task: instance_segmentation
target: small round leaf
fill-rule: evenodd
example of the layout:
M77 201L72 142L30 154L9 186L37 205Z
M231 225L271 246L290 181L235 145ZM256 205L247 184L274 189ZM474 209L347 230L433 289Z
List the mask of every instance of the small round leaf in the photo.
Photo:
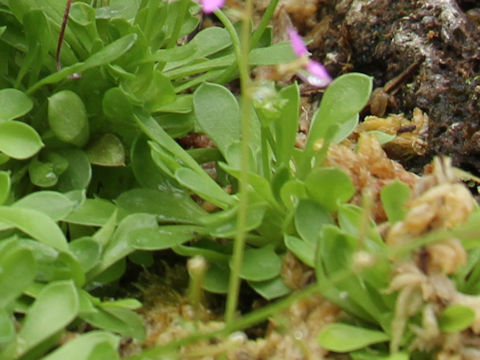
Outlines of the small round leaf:
M459 305L454 305L446 308L442 313L439 318L439 326L442 331L449 333L454 332L461 331L471 326L475 318L475 311L471 307Z
M86 151L91 163L95 165L106 166L108 167L123 166L125 165L125 150L122 143L118 137L112 134L105 134L91 145L90 145Z
M29 112L33 108L33 103L28 96L27 96L22 92L16 89L9 88L0 90L0 121L5 121L14 119L22 116Z
M308 193L311 197L330 211L335 211L337 208L339 203L347 202L355 193L355 188L349 176L341 170L336 168L318 168L313 170L306 179L305 183Z
M48 100L48 121L53 132L62 141L81 147L88 141L89 135L89 126L88 119L85 107L80 97L75 93L69 90L63 90L51 96Z
M17 159L26 159L36 154L43 146L43 144L39 135L34 129L25 123L14 121L9 121L7 122L0 122L0 151L12 158Z
M255 249L247 249L244 255L242 267L240 273L240 277L246 280L255 281L263 281L271 279L279 275L280 273L282 261L271 246L266 246L266 247Z

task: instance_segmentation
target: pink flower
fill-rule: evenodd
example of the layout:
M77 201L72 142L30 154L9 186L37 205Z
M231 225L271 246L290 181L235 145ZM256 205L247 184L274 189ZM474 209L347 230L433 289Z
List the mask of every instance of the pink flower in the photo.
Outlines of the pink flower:
M293 28L289 28L287 31L290 39L290 43L292 47L293 51L298 58L305 58L306 62L304 66L305 70L298 72L299 77L313 86L322 88L328 86L332 81L332 79L323 65L316 61L310 59L308 50L305 44L302 39L299 35Z
M292 48L294 52L297 57L301 57L309 54L306 46L299 34L292 28L288 28L287 30Z
M213 12L219 9L224 5L225 1L226 0L199 0L200 5L201 4L203 12L208 14Z

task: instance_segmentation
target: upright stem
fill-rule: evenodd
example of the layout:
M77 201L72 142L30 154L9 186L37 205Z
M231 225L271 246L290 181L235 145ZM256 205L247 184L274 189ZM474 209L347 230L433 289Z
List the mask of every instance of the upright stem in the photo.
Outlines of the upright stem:
M269 4L269 5L265 11L259 24L255 31L253 33L251 39L251 44L252 48L256 46L273 16L274 12L279 1L280 0L271 0Z
M250 48L254 48L258 43L266 28L270 22L270 21L273 16L274 12L279 0L271 0L258 26L251 36ZM236 76L234 76L237 70L236 65L237 64L233 64L226 69L218 78L216 82L220 83L224 83L232 80Z
M237 35L233 26L226 16L220 11L216 11L215 13L225 26L231 35L237 61L240 76L241 98L241 175L239 183L239 204L237 222L237 232L234 240L233 255L225 313L225 319L227 326L231 325L234 321L238 302L238 298L241 281L239 275L242 266L245 244L248 197L249 146L250 114L252 103L250 85L249 58L250 46L250 22L252 11L252 0L246 0L244 14L243 12L241 33L239 42Z
M60 58L61 50L63 43L64 36L71 6L72 2L72 0L68 0L65 9L62 23L57 44L56 55L56 65L57 71L60 71L62 67L61 66L61 60Z

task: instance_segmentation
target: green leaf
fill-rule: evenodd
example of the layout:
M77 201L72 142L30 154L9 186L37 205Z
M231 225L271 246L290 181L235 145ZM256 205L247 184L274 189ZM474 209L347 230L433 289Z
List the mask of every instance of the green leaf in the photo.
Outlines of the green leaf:
M318 337L318 341L321 346L328 350L342 353L360 349L373 344L389 341L389 336L381 331L372 330L355 326L339 323L332 323L334 324L329 324L324 327Z
M0 90L0 122L15 119L20 117L24 115L30 111L33 107L33 103L28 96L27 96L22 92L16 89L10 88Z
M394 134L390 134L380 131L376 130L372 130L367 133L371 133L374 134L377 138L380 144L380 145L384 145L392 141L396 138L396 135Z
M36 299L26 314L22 327L18 333L17 354L21 355L67 326L77 315L79 308L79 302L76 289L72 281L58 281L46 285L38 295Z
M102 342L102 343L97 344L90 354L89 359L90 360L102 360L107 359L116 360L120 359L119 356L118 349L111 344L106 342Z
M282 262L281 258L276 254L272 246L266 246L262 248L254 249L253 248L245 250L242 266L239 275L242 279L253 281L263 281L271 279L279 275L280 273Z
M21 247L31 251L34 257L37 266L36 279L37 283L32 284L46 283L58 280L73 280L77 286L82 286L85 282L85 276L78 261L69 253L65 252L60 252L51 247L40 242L29 239L21 239Z
M105 301L101 304L111 306L116 306L116 307L128 309L133 310L139 309L142 307L142 303L136 299L132 298L125 298L120 300L112 301Z
M122 18L128 20L133 20L139 8L141 1L139 0L117 0L115 1L110 1L107 6L96 8L96 17L99 19L111 19Z
M466 306L458 305L453 305L446 308L441 314L438 319L440 330L447 333L458 332L466 329L470 327L473 323L476 315L475 310L470 307Z
M106 166L125 166L125 150L123 144L117 136L113 134L105 134L88 147L86 151L87 154L91 163L95 165Z
M355 194L355 188L352 181L346 173L339 169L335 168L318 168L311 171L307 177L305 183L308 194L316 201L330 211L335 211L339 204L347 202Z
M180 168L175 172L175 176L178 182L206 200L223 208L224 208L232 204L234 200L217 184L209 177L201 176L196 172L188 168Z
M100 344L110 344L114 349L118 348L120 339L119 337L114 335L109 332L101 331L92 331L76 337L48 355L42 358L42 360L63 360L67 359L72 360L90 360L92 359L91 355L95 353L95 348ZM114 358L108 357L108 359L116 359Z
M30 179L33 184L40 187L51 187L57 184L60 175L63 174L69 165L67 160L62 156L56 152L46 150L36 157L30 161L28 170Z
M377 354L377 353L370 350L360 350L362 351L354 352L349 354L352 358L352 360L408 360L410 359L409 354L408 354L404 352L398 352L393 354L387 355L383 355Z
M286 247L299 259L308 266L313 267L315 266L315 259L316 243L311 242L298 238L294 236L286 235L285 233L284 238L284 242Z
M72 254L77 260L80 264L82 268L83 272L87 272L99 263L102 253L102 248L100 244L96 241L88 237L77 239L69 243L69 247Z
M155 143L151 144L152 154L158 153L159 157L162 155L161 151L169 154L170 158L169 160L175 162L176 164L175 170L181 166L178 162L182 163L186 166L195 171L198 175L202 177L202 182L208 182L210 187L218 186L215 182L195 160L173 139L169 136L161 126L156 122L154 118L147 114L140 112L136 112L134 117L137 123L145 134L149 136ZM163 169L162 164L157 164L157 165ZM229 200L227 204L231 203L230 197L228 197Z
M336 78L327 89L324 94L319 108L313 118L310 128L301 166L301 175L305 174L311 166L311 162L314 152L314 145L320 139L327 141L334 141L338 142L347 137L353 129L358 117L358 113L362 110L369 100L372 87L372 78L363 74L357 73L349 73ZM329 133L329 129L335 126L339 127L333 133Z
M14 121L10 121L6 122L0 122L0 151L10 157L17 159L26 159L36 154L44 145L38 133L31 127L25 123Z
M52 220L57 221L62 220L68 216L75 206L74 202L64 195L60 193L52 191L39 191L37 192L33 192L17 201L11 206L18 208L30 209L38 211L49 216Z
M131 118L133 113L133 108L132 104L130 100L123 90L117 87L113 87L106 91L103 97L102 106L103 112L107 117L115 122L123 122L127 123L131 122Z
M35 158L29 164L28 171L31 183L39 187L51 187L57 184L58 180L58 175L56 174L54 164L50 162L42 162Z
M307 198L307 194L305 184L297 179L287 181L281 188L280 191L280 197L285 206L292 211L294 209L300 199Z
M96 226L101 226L105 224L109 219L112 215L116 209L115 205L109 201L98 198L93 199L87 199L81 206L71 213L70 213L68 217L64 219L66 222L83 225Z
M195 45L196 51L194 55L194 58L206 57L216 53L230 46L231 44L231 38L225 28L212 26L202 30L192 39L191 44Z
M4 308L19 296L33 281L36 275L36 264L32 252L27 249L17 248L9 251L2 248L2 253L0 256L0 287L2 290L2 295L0 298L0 309Z
M241 136L240 131L240 115L238 102L230 91L224 87L217 84L205 83L198 88L194 94L194 109L197 120L203 131L210 137L220 150L224 156L226 156L228 147L233 143L239 140Z
M167 225L165 226L160 226L154 229L148 228L136 232L134 237L129 238L129 243L133 248L141 250L158 250L167 249L184 243L206 233L205 229L199 226L183 225Z
M11 182L10 179L10 175L8 172L4 171L0 171L0 205L2 205L7 199L10 193Z
M131 167L136 180L143 187L153 189L160 189L171 188L174 180L164 173L155 163L152 159L150 147L146 140L146 135L141 134L133 143L130 155Z
M295 83L281 90L279 94L284 99L288 101L285 106L282 107L281 112L281 116L273 123L276 136L276 140L273 145L275 148L276 159L278 163L277 167L284 165L288 166L294 148L298 126L300 97L298 85Z
M103 224L101 228L96 231L94 235L93 233L92 239L94 240L101 245L104 246L110 241L115 230L117 222L117 210L115 210L111 215L109 219Z
M67 192L73 190L79 190L84 189L89 185L92 174L91 166L87 154L81 150L73 148L63 148L61 154L61 156L65 158L68 162L68 167L61 175L57 183L58 190L62 192Z
M142 318L136 313L128 309L110 305L104 304L97 307L97 312L81 316L84 320L97 327L103 329L118 333L125 337L132 337L142 342L145 337L145 330Z
M160 108L166 104L170 104L174 102L176 97L174 90L169 79L168 79L159 71L150 66L141 66L134 77L130 77L123 81L121 87L130 98L137 102L144 104L144 107L150 112L156 112Z
M269 280L257 282L255 281L248 281L248 284L258 293L263 297L268 300L272 300L286 295L290 293L291 289L286 286L280 276Z
M67 241L63 233L54 221L48 216L41 212L34 210L23 208L19 208L0 206L0 222L19 229L33 238L45 244L61 251L68 251Z
M226 210L213 213L206 216L201 219L202 223L206 226L211 236L223 238L233 238L237 232L237 228L238 206L234 206ZM247 217L244 231L249 231L261 226L266 209L263 205L250 204L247 211Z
M313 244L317 243L321 229L326 224L334 224L333 218L327 210L321 205L314 201L307 199L301 199L295 211L295 226L297 231L303 240Z
M6 344L12 341L15 337L16 332L15 329L12 315L8 313L4 308L0 308L0 349L3 349ZM1 355L1 350L0 353Z
M408 211L404 207L410 195L410 188L405 184L397 180L383 187L380 194L381 200L388 219L392 224L398 221L403 220L407 212Z
M154 215L141 213L136 213L126 217L121 221L112 237L112 240L108 242L106 247L100 264L91 271L90 277L93 277L101 273L118 261L126 256L135 250L131 245L137 236L143 236L143 232L158 229L158 223Z
M193 109L193 94L184 94L182 95L178 95L173 103L164 105L157 108L156 109L157 112L162 112L170 114L168 115L179 114L190 114ZM178 117L173 117L176 118Z
M327 130L331 125L336 124L340 126L354 117L360 112L367 103L369 99L372 87L372 78L363 74L357 73L349 73L336 78L326 90L321 102L319 109L313 118L309 133L307 144L307 148L313 146L313 142L325 136ZM337 143L350 134L337 134L335 137Z
M38 9L31 9L22 17L23 29L28 45L28 49L22 62L18 72L15 85L19 87L25 75L29 77L28 83L32 84L37 80L44 63L48 61L48 54L52 47L53 39L51 28L46 15L44 12Z
M275 65L287 63L293 61L297 58L293 52L291 46L289 42L275 44L268 47L261 48L257 48L252 50L249 56L250 64L255 66L270 65Z
M207 260L213 263L228 264L228 262L231 258L231 250L229 246L226 247L205 239L201 239L188 246L184 245L175 246L173 249L177 254L184 256L192 257L198 255L203 256Z
M75 93L69 90L63 90L56 93L48 98L48 121L51 128L54 133L61 141L81 147L87 143L89 136L89 123L85 107L81 98Z
M147 213L157 215L159 221L164 222L189 223L194 224L199 223L199 219L208 214L200 206L196 204L188 194L182 192L165 190L161 191L150 189L131 189L121 194L115 201L119 208L128 214L139 213Z
M111 63L129 51L136 42L138 35L134 33L131 33L109 44L102 49L92 55L83 63L76 63L71 66L65 67L60 71L54 73L42 79L28 89L27 93L32 93L42 86L59 82L64 79L73 74L83 72L89 69ZM63 9L61 13L63 14Z
M207 270L205 276L202 288L211 293L224 294L228 292L229 285L230 271L229 267L225 264L214 262L210 262Z

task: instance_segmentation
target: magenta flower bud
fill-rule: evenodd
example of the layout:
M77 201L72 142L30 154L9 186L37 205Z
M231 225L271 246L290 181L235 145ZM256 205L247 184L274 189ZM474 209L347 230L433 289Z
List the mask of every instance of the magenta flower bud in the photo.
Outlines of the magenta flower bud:
M201 0L199 1L202 7L202 10L203 12L208 14L213 12L219 9L224 5L225 1L226 0Z
M307 55L308 55L308 50L305 44L302 39L296 31L292 28L288 28L287 30L292 48L294 52L297 57L301 57Z
M316 79L314 80L309 80L310 83L315 86L320 87L325 87L329 85L332 81L332 79L324 66L318 62L313 60L309 60L308 64L306 66L306 70Z
M328 86L332 81L332 79L323 65L316 61L309 59L308 56L309 55L308 50L305 44L299 34L293 29L289 28L287 31L290 39L290 43L293 50L296 56L300 58L304 57L308 60L304 66L307 73L304 71L299 71L298 74L301 79L313 86L322 88Z

